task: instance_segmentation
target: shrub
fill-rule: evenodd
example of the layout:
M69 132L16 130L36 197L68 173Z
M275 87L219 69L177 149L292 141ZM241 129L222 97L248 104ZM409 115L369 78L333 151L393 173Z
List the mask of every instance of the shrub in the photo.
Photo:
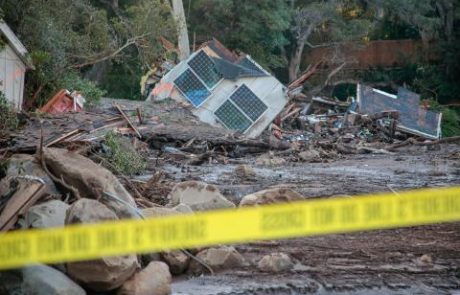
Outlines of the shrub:
M0 130L16 129L18 126L19 122L17 116L16 111L13 105L8 101L7 100L4 94L0 90Z
M146 166L146 161L142 157L130 144L126 139L118 135L113 132L108 132L105 137L105 145L109 148L107 160L111 169L120 174L129 175L139 174L145 170Z

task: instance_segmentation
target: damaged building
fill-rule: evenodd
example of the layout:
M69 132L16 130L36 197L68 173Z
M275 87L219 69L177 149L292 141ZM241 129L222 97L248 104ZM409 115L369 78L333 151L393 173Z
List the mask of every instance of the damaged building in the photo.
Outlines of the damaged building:
M27 70L33 70L34 68L31 59L27 50L18 38L6 23L2 20L0 20L0 36L3 40L0 40L0 91L3 92L6 98L16 109L20 110L22 107L24 91L24 84L25 74Z
M360 113L373 114L388 111L398 111L399 117L396 129L411 134L430 139L437 139L441 137L441 125L442 113L428 110L420 105L420 95L399 86L397 96L362 84L357 84L357 100Z
M148 99L153 100L159 100L169 98L190 103L193 107L193 112L201 121L214 125L220 124L231 130L237 131L251 138L259 136L283 109L288 100L285 86L246 54L236 54L226 48L215 39L204 44L187 59L177 65L165 75L152 91Z

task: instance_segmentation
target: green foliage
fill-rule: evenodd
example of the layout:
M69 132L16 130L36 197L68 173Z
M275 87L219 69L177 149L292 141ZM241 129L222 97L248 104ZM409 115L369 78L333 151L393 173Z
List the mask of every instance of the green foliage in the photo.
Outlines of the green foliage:
M115 172L126 175L130 175L139 174L145 170L146 166L146 161L142 157L137 151L133 149L129 142L128 142L123 138L112 132L108 132L105 137L105 145L109 147L110 151L110 156L106 158L109 164L110 164L108 168L115 169Z
M101 97L105 95L106 91L102 90L95 85L95 83L83 78L74 72L69 72L59 81L61 88L65 88L72 92L73 91L77 91L81 92L83 96L86 100L86 104L84 105L91 106L95 106L99 104Z
M16 111L13 105L8 101L7 100L4 94L0 90L0 132L10 129L15 129L18 127L19 123L17 116Z
M92 77L95 83L104 88L100 78L108 74L112 69L112 62L123 63L129 63L134 59L136 66L146 67L163 55L163 49L158 41L159 36L172 37L175 31L174 24L168 2L161 0L102 1L90 0L77 0L73 1L61 0L0 0L0 5L5 15L5 19L19 37L31 54L36 70L30 72L25 95L30 100L25 102L29 107L38 106L46 102L62 85L67 84L71 88L78 86L92 101L96 101L99 94L94 86L80 78L104 62L108 64L99 71L97 77ZM132 79L133 85L139 85L140 74L145 69L140 69L135 73L139 76Z
M206 39L217 38L230 49L238 49L249 54L259 63L263 66L273 68L283 66L285 62L281 54L282 49L288 42L284 34L289 27L291 19L290 9L286 1L282 0L266 0L250 1L228 0L197 0L192 2L192 9L188 17L190 31Z
M434 100L427 100L426 102L430 107L431 110L437 111L442 113L442 122L441 126L442 130L442 137L460 136L460 115L459 111L440 104Z

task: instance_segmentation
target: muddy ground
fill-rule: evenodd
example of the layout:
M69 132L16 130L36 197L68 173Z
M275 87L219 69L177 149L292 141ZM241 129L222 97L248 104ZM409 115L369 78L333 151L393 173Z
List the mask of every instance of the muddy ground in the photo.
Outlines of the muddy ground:
M174 278L173 294L207 295L252 294L460 294L460 222L398 229L293 239L281 241L266 241L235 246L237 250L250 262L250 266L224 271L213 276L207 275L196 277L183 276ZM460 144L443 144L430 146L410 146L391 154L342 155L316 163L294 162L288 161L280 165L260 164L255 155L233 160L228 164L210 163L195 166L164 160L160 157L151 157L149 163L152 172L136 178L147 181L155 171L163 171L176 181L200 180L217 185L223 194L237 204L243 196L256 191L280 185L289 187L309 198L330 197L336 195L355 195L379 192L395 192L416 188L460 185ZM255 265L265 255L274 252L285 252L297 261L293 271L277 274L260 272ZM256 177L240 178L235 173L235 168L241 163L250 165L256 173ZM170 124L177 118L165 116L161 119ZM158 112L158 107L150 109L151 116ZM177 121L182 125L183 117Z
M251 266L227 271L214 276L204 276L196 278L178 277L172 286L175 294L363 294L455 294L455 289L460 293L460 223L453 223L400 229L305 238L282 241L272 241L240 245L236 247L245 258L252 262ZM291 187L308 198L338 195L355 195L364 193L398 191L412 188L460 185L460 147L456 145L443 145L432 149L416 148L391 155L352 155L327 163L287 163L280 166L257 166L253 158L243 159L253 167L257 175L251 179L239 179L234 172L236 164L221 165L217 164L185 167L159 162L157 168L165 170L178 180L193 179L201 180L217 185L226 196L236 203L245 195L268 187L280 185ZM262 256L275 252L285 252L297 260L296 269L288 273L270 274L260 272L255 265ZM422 255L429 255L432 259L432 263L425 264Z

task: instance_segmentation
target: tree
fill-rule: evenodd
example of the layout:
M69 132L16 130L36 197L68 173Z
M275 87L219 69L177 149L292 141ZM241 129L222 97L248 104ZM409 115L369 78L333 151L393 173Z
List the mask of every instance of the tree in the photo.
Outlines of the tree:
M208 40L214 37L218 39L231 49L239 49L249 54L263 66L273 68L285 66L285 61L280 53L288 42L285 36L285 32L289 27L291 19L290 8L286 0L263 0L251 1L229 0L192 0L188 18L190 25L190 30L198 36L197 39L203 40Z
M95 85L86 81L82 78L84 73L108 63L104 74L111 70L111 63L130 61L136 56L136 67L142 66L147 67L164 52L157 39L162 35L167 37L175 35L175 25L171 15L169 3L161 0L114 0L110 1L102 0L78 0L74 1L60 0L0 0L0 5L3 9L6 21L11 25L30 52L36 67L35 71L30 72L26 86L26 100L29 106L38 105L42 103L60 87L70 88L76 85L84 88L88 87L88 92L94 93Z
M190 54L190 47L188 34L186 20L182 0L172 0L173 13L176 19L178 34L178 46L180 55L179 59L182 61L188 58Z
M294 7L293 14L293 20L291 28L291 43L285 52L290 52L288 70L289 80L292 81L296 79L299 73L302 57L304 53L305 46L312 48L324 46L332 46L338 42L343 41L347 41L360 40L369 33L372 24L370 19L365 13L365 9L357 1L343 0L326 0L298 1L292 0L290 4Z

